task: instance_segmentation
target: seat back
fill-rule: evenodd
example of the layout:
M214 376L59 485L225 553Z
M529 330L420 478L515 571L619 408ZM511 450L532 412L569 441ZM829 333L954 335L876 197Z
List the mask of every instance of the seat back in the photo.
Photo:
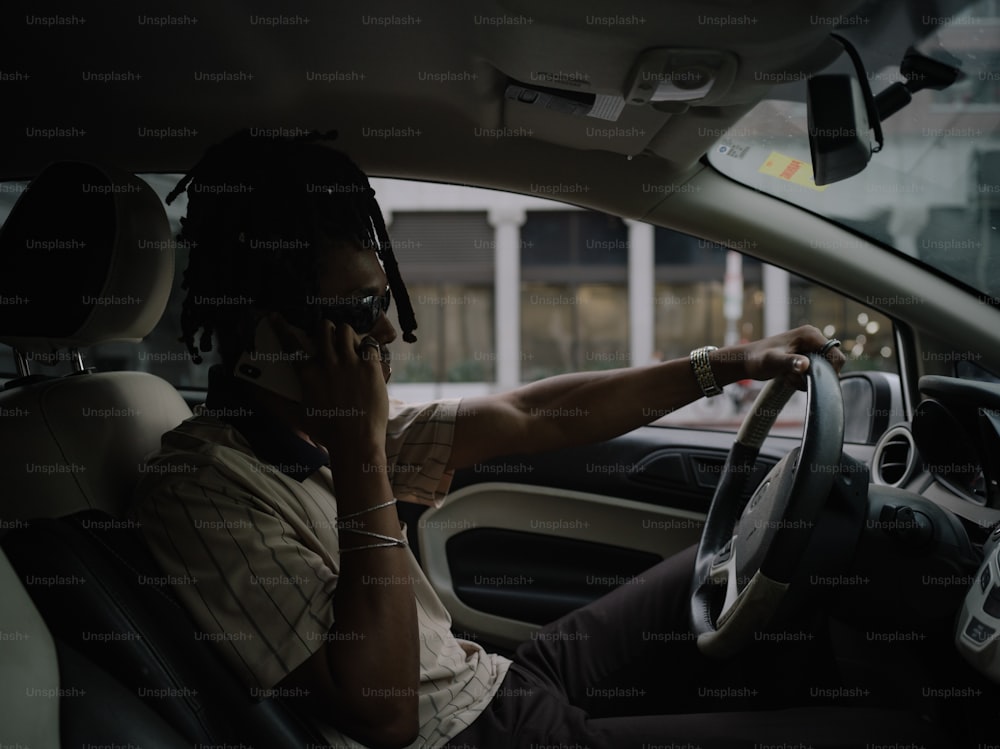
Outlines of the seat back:
M92 749L97 746L118 747L155 747L159 749L191 749L191 744L137 697L134 693L93 662L72 648L56 640L60 676L59 721L60 746L64 749Z
M57 162L46 168L21 195L0 231L0 296L15 303L0 305L0 343L11 345L27 359L43 359L108 341L139 341L153 329L163 312L174 276L169 224L160 200L145 182L127 173L75 162ZM191 415L190 409L173 387L156 376L137 372L95 373L82 371L59 378L27 378L10 382L0 394L0 473L4 477L6 491L0 499L0 518L10 521L57 516L98 507L116 516L123 515L148 453L158 448L160 436Z
M0 517L9 520L24 520L40 517L57 517L88 509L101 509L115 516L124 516L145 464L145 457L159 447L161 435L192 415L190 409L170 383L144 372L111 372L74 375L39 382L0 392L0 416L0 474L5 477L4 493L0 499Z
M57 694L60 684L55 646L49 631L4 553L0 550L0 597L3 601L0 611L0 688L0 724L3 728L3 741L12 746L43 747L55 747L59 745L58 720L58 700L52 697Z
M0 397L0 474L6 481L0 497L0 541L25 588L0 568L0 590L17 589L25 623L13 618L9 626L46 632L19 649L0 647L3 684L23 693L25 683L56 689L59 685L52 642L45 625L55 634L66 676L105 700L33 701L21 710L23 698L6 700L24 726L8 733L8 715L0 713L5 740L24 735L23 746L57 746L55 705L62 704L63 746L100 745L193 746L325 747L326 743L279 700L252 696L174 597L137 530L124 516L148 454L158 447L161 435L192 415L186 403L167 382L146 373L81 371L58 378L26 377L7 385ZM130 175L82 164L62 163L49 166L20 198L0 232L0 294L24 303L0 308L0 342L41 357L64 348L77 349L112 340L137 341L150 332L162 314L174 275L168 220L150 186ZM60 265L51 253L67 248L74 252ZM26 588L35 607L24 601Z
M0 550L0 591L4 604L0 609L0 709L3 746L51 748L107 745L128 746L153 746L163 749L188 749L192 746L132 692L89 659L52 636L5 554Z
M326 742L280 699L267 695L252 696L209 640L201 634L190 616L172 594L169 586L180 581L167 580L157 566L132 521L119 520L104 513L91 511L63 518L37 520L4 536L2 545L54 635L92 661L97 662L192 744L322 748Z

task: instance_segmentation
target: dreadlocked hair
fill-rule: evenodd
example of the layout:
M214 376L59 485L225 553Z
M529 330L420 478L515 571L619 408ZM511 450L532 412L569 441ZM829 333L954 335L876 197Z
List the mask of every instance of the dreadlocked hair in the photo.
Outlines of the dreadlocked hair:
M195 363L202 363L200 353L211 352L214 335L224 361L233 362L243 350L252 350L256 319L263 310L277 310L293 323L310 330L320 322L320 307L306 303L309 295L317 295L318 251L323 245L350 243L374 249L383 265L397 309L404 341L414 343L417 325L410 298L401 277L381 211L366 175L346 155L330 146L337 134L313 132L294 138L262 138L244 129L211 148L166 197L167 205L186 191L189 202L178 240L190 247L189 263L183 275L182 288L187 291L181 310L181 338Z

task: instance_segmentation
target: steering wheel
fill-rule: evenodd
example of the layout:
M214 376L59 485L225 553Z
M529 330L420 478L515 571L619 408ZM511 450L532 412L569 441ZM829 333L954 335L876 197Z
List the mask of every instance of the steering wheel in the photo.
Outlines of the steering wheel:
M830 363L820 354L809 354L810 365L806 372L806 416L801 444L778 462L761 482L743 508L742 495L746 478L753 472L760 447L795 388L783 379L772 380L764 387L744 421L729 454L707 515L697 553L691 593L691 623L700 651L712 657L727 657L740 651L770 621L804 555L813 528L831 490L842 454L844 422L843 398L837 374Z

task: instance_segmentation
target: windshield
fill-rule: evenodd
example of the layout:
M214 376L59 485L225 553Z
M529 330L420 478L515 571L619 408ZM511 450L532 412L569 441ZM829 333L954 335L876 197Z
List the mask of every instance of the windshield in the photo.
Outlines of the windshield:
M957 60L965 77L943 91L918 91L909 105L883 122L885 146L859 175L819 188L812 181L803 77L773 89L772 96L751 110L709 151L710 164L729 177L831 219L971 287L985 301L1000 305L1000 137L1000 3L992 0L972 4L954 16L912 15L900 18L853 18L854 26L837 30L858 46L874 94L902 78L898 66L908 45L935 58L947 55ZM825 72L853 72L844 55Z

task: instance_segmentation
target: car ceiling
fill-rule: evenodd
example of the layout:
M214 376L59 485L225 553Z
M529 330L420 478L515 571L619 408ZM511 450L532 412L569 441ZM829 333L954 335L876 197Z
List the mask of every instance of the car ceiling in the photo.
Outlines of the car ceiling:
M848 284L834 284L826 267L833 259L802 252L800 238L828 228L819 218L784 214L775 226L772 203L766 211L752 191L725 192L726 181L698 161L719 135L772 90L765 79L805 75L822 69L839 55L839 46L828 38L832 27L814 19L862 17L863 23L838 29L858 45L871 71L898 62L907 46L968 4L970 0L781 0L773 2L742 0L528 2L524 0L411 3L383 0L361 4L299 0L280 6L239 0L140 2L123 7L54 0L39 5L21 0L0 8L0 91L3 97L1 179L28 179L54 159L77 159L116 165L138 173L186 171L211 144L242 128L337 129L341 146L371 175L425 179L536 194L626 217L640 218L724 242L733 232L762 239L757 255L847 291ZM555 86L622 95L634 63L645 50L670 47L705 48L730 52L739 61L735 81L713 104L674 114L627 104L617 123L542 111L503 99L506 82L566 74ZM910 265L872 245L870 253L855 259L838 257L854 287L891 290ZM253 74L253 80L222 83L195 81L195 71ZM306 81L306 71L364 74L364 80L323 83ZM196 24L163 27L138 24L139 15L197 18ZM308 17L308 23L274 27L249 23L253 15ZM82 80L84 71L139 74L140 80L102 83ZM28 136L29 129L75 128L86 133L60 139ZM364 137L366 129L419 129L419 137ZM139 137L139 129L175 128L198 132L181 137ZM501 128L531 129L530 137L483 137L475 132ZM588 127L643 131L623 138L588 137ZM444 83L420 79L419 72L469 74L467 80ZM587 22L593 16L639 17L639 22L601 25ZM407 18L411 23L392 26L363 23L364 16ZM74 23L45 26L27 23L27 16L68 18ZM476 22L476 18L523 17L532 22L506 25ZM806 222L785 236L771 236L792 218ZM754 18L748 23L704 23L705 18ZM880 310L906 320L912 310L886 307ZM797 98L803 87L797 83L780 94ZM648 189L685 184L692 190ZM842 56L834 69L847 70ZM567 189L541 193L545 186ZM929 322L912 320L918 330Z
M30 177L52 159L74 158L115 164L136 172L179 172L191 166L208 145L243 127L338 130L342 147L373 175L427 178L529 191L533 184L563 183L591 188L557 196L574 203L630 206L627 215L643 215L660 194L641 193L640 183L681 181L721 132L769 91L761 73L801 75L824 68L840 51L828 37L831 26L814 23L816 17L847 16L859 8L857 0L762 2L606 2L451 1L419 4L387 1L358 4L308 1L283 4L218 0L211 3L180 2L82 6L77 2L16 3L6 11L3 70L27 74L28 80L5 80L3 179ZM503 99L508 79L606 94L621 94L641 52L663 47L725 50L739 61L734 83L713 104L674 114L627 104L617 122L560 114ZM324 82L305 80L308 71L365 75L363 80ZM196 18L196 23L162 25L139 24L139 16ZM253 79L212 83L194 77L208 72L252 75ZM139 137L140 129L175 128L189 134L178 137ZM300 18L298 23L275 26L249 22L252 16ZM143 76L135 80L101 82L82 79L92 73ZM70 138L28 135L30 128L77 130ZM482 134L505 127L533 134L523 137L495 137ZM420 79L420 74L453 74L468 79L443 82ZM372 137L370 132L393 127L411 134L404 137ZM50 26L28 21L28 16L70 19ZM588 135L596 128L616 128L622 137ZM364 22L388 17L406 19L398 24ZM625 23L594 23L612 16ZM515 19L514 24L482 19Z

